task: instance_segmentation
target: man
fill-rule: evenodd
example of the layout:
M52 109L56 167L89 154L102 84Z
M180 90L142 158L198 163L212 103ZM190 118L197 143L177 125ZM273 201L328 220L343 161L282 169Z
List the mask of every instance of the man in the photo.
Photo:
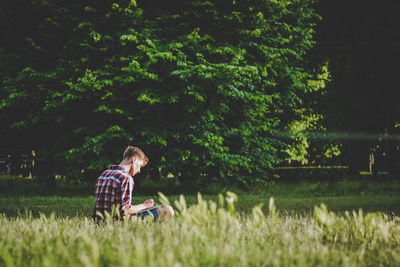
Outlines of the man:
M164 220L174 215L173 207L167 206L154 207L154 199L149 199L138 205L132 205L132 192L134 185L134 181L132 177L138 173L140 173L140 169L148 163L148 159L140 148L128 146L123 154L123 159L119 165L112 165L99 176L96 182L95 199L95 205L93 217L96 222L102 221L106 212L114 216L127 217L136 216L142 219L152 214L154 218Z

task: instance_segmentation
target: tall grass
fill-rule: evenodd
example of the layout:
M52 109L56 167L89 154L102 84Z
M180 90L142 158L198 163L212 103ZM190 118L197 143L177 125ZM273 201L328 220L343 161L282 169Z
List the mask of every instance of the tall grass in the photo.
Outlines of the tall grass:
M235 208L237 196L230 192L224 197L220 196L218 201L204 200L199 193L197 204L188 206L183 196L176 200L177 216L168 221L160 223L145 221L110 222L100 225L94 224L89 218L83 217L56 218L54 215L35 218L29 214L14 218L0 216L0 265L7 266L308 266L312 265L329 266L400 266L400 218L387 216L381 213L346 212L342 217L330 211L323 205L315 208L313 216L294 216L280 215L275 206L273 199L269 200L268 215L264 214L260 206L255 206L248 215L239 214ZM169 202L166 198L161 197L163 203Z

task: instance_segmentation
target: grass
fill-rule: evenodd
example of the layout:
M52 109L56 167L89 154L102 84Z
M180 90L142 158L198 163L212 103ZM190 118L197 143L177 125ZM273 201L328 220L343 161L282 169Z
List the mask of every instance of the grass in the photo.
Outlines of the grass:
M263 203L263 213L268 213L267 202L270 197L275 197L278 210L283 214L299 214L308 215L312 214L314 207L324 203L332 210L340 214L347 210L355 210L362 209L367 212L383 212L389 215L400 215L400 180L396 179L377 180L357 177L357 179L343 179L330 181L300 182L289 182L269 184L265 187L255 188L249 192L238 189L224 188L205 187L201 190L204 198L208 200L218 201L218 194L214 191L225 192L231 190L239 196L240 202L236 205L239 213L249 213L253 206ZM31 212L34 217L38 217L40 212L49 216L53 211L57 217L90 216L93 208L93 186L85 184L74 185L70 184L60 184L55 188L50 188L45 185L35 183L30 179L2 176L0 180L0 212L8 216L18 216L25 213L25 211ZM135 203L140 203L149 198L157 199L157 191L161 190L173 201L179 198L179 194L176 194L176 189L171 184L169 189L164 185L144 184L141 188L133 190ZM192 191L184 192L182 188L177 187L183 191L189 205L197 202L196 194Z
M246 216L235 211L234 205L236 196L228 192L225 200L217 204L213 201L206 201L199 197L196 204L187 205L183 197L174 202L179 214L172 220L161 223L135 221L117 222L96 225L87 217L57 218L52 215L35 218L29 215L12 218L0 215L0 265L9 266L311 266L315 265L326 266L398 266L400 262L400 217L391 218L381 213L369 213L365 215L361 212L345 213L342 217L330 211L324 206L316 207L312 215L302 216L280 215L272 201L269 202L269 212L266 216L259 207L254 207Z
M170 221L159 223L134 221L109 223L102 225L95 225L90 218L94 202L93 195L85 193L83 184L78 194L73 195L74 189L68 185L61 185L55 191L27 180L13 180L9 177L1 184L0 197L0 266L315 266L400 266L400 187L398 181L354 180L344 179L336 181L277 183L247 192L236 190L237 195L227 191L222 198L206 189L202 196L191 193L185 195L169 194L168 198L178 214ZM134 201L139 203L151 197L161 204L166 201L156 195L134 192Z
M309 215L313 213L314 207L324 203L333 211L342 215L347 210L355 210L362 209L367 212L382 212L391 215L400 216L400 195L372 195L317 197L292 196L258 195L249 195L239 194L240 201L237 205L237 209L239 213L250 213L253 207L262 203L262 209L264 213L268 213L268 206L267 204L269 197L275 197L277 209L283 214L296 215L294 214ZM4 196L0 198L0 213L4 214L9 217L14 217L23 215L27 213L31 213L33 217L39 217L40 213L49 216L52 212L57 217L90 217L93 211L94 197L90 196L61 197L59 196ZM150 196L136 196L134 199L135 203L140 203L149 198L153 198L157 201L158 197L154 195ZM185 197L189 205L195 204L197 200L196 195L186 195ZM204 199L218 201L218 196L214 194L212 195L203 195ZM171 201L176 201L179 197L178 195L168 196Z

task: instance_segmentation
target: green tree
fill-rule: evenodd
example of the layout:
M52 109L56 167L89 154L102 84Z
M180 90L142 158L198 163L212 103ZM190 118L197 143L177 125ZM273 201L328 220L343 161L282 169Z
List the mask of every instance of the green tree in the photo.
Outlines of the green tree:
M194 182L217 177L225 180L247 184L267 179L270 168L283 158L280 153L287 145L273 132L285 128L294 118L294 114L302 105L301 96L312 89L308 83L311 73L305 68L304 57L313 44L313 31L317 17L312 7L312 1L194 1L143 1L87 2L51 3L43 0L33 2L22 11L32 13L31 31L26 31L10 26L17 34L3 41L1 56L4 60L0 70L12 69L3 72L0 116L6 119L6 128L2 130L14 144L23 139L26 146L36 147L42 162L54 172L76 177L82 172L102 169L111 161L119 160L123 146L130 143L140 146L149 156L153 175L172 173L182 181ZM20 9L10 9L7 19L11 19L14 13L21 13Z

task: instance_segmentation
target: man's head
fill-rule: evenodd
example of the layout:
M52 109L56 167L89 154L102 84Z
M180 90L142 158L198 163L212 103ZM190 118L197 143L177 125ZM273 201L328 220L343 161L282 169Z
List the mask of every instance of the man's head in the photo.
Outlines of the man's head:
M128 146L124 152L123 155L123 162L130 164L130 168L129 171L130 175L134 176L136 174L140 172L141 167L145 166L148 162L148 159L141 149L137 147L132 146Z

